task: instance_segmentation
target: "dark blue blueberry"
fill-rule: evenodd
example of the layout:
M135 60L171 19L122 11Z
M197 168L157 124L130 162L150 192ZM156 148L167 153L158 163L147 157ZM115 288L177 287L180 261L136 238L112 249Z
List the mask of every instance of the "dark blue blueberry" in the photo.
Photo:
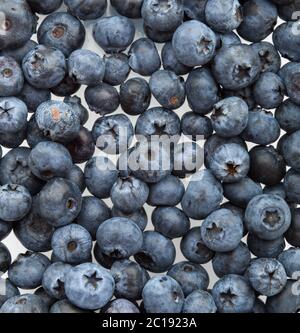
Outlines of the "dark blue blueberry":
M81 193L80 190L76 184L66 179L60 178L54 178L47 182L47 183L39 193L37 199L37 211L40 217L44 218L47 222L56 227L63 226L72 222L80 212L82 201Z
M56 300L57 299L53 298L47 294L43 287L39 287L39 288L35 290L34 294L40 297L44 303L46 305L49 310L50 308L56 301Z
M4 132L0 133L0 145L6 148L16 148L21 145L26 138L27 134L27 123L17 132L6 133Z
M97 263L98 263L102 266L108 269L110 269L112 265L115 261L118 261L118 259L105 255L101 250L97 242L96 242L93 250L93 254Z
M85 29L83 25L80 20L69 14L65 12L57 12L47 16L44 20L39 27L37 34L38 41L39 43L49 47L53 47L59 49L66 57L70 55L73 51L82 47L85 39Z
M96 238L97 230L100 224L111 217L111 212L108 206L102 200L92 196L87 196L82 198L82 206L80 212L75 221L77 223L82 226L89 231L94 241Z
M65 297L65 293L64 286L66 275L72 267L71 265L65 263L59 262L55 262L57 263L53 263L49 266L48 267L44 273L42 281L42 285L47 294L51 297L55 299L64 299Z
M162 275L151 278L146 284L143 290L143 300L145 309L147 313L181 313L184 302L184 295L182 290L179 284L171 277Z
M9 268L11 264L11 259L12 261L11 255L7 247L2 243L0 243L0 271L3 273L5 273Z
M68 59L68 72L70 77L72 77L75 82L81 85L95 86L101 83L104 77L105 69L105 64L103 60L99 55L92 51L84 49L76 50L71 53Z
M195 227L189 230L182 239L180 244L180 248L182 253L185 258L194 263L200 264L204 264L210 261L214 257L214 252L207 247L203 242L201 234L201 227Z
M237 275L231 274L225 276L216 282L212 290L212 294L219 313L250 313L254 305L255 299L255 294L248 283L248 281L244 277Z
M41 14L45 14L43 15L49 14L57 10L61 5L63 0L42 0L44 1L36 0L27 0L27 1L33 12L35 12Z
M111 268L111 273L115 281L115 294L117 298L124 298L132 300L137 300L141 299L142 295L142 291L146 283L150 279L148 272L138 264L132 261L125 259L119 260L114 263Z
M212 212L218 208L221 203L223 199L223 192L222 185L220 184L209 170L202 170L195 174L194 174L190 180L189 184L183 197L181 203L183 211L190 217L194 219L202 219L208 216Z
M289 134L296 131L300 129L300 120L299 122L300 107L294 103L289 99L288 99L279 105L280 106L276 109L275 116L275 117L279 124L281 128Z
M257 53L260 59L261 67L261 72L263 73L268 72L272 72L277 73L279 70L281 66L281 58L278 52L275 47L271 43L263 41L258 43L251 44L251 48Z
M217 40L217 49L228 46L239 44L241 44L241 41L238 35L233 32L229 32L227 33L220 33L216 34Z
M172 175L169 175L157 183L149 185L149 195L147 201L148 204L152 206L175 206L179 204L184 194L185 190L184 186L181 180L176 177ZM1 170L0 173L1 175Z
M183 0L184 12L184 19L187 20L198 20L202 22L205 22L205 8L208 0Z
M144 231L146 227L148 222L148 218L146 212L144 208L142 208L132 213L128 214L127 214L120 210L113 207L112 210L112 216L115 217L122 217L127 218L131 220L138 225L141 230Z
M126 54L122 53L118 53L114 54L108 55L104 57L105 65L105 74L103 80L105 82L109 84L114 86L122 84L127 78L129 74L131 69L130 69L128 57Z
M283 265L286 272L287 276L295 280L297 280L300 267L299 266L300 261L299 259L300 253L300 249L298 248L289 248L281 253L278 257L279 262Z
M132 21L130 21L127 17L121 16L111 16L98 19L96 23L93 28L93 36L97 44L107 53L120 52L124 51L132 42L134 38L135 34L135 27Z
M49 312L47 306L39 296L31 294L23 294L18 296L14 296L10 298L4 303L0 309L0 313L45 313Z
M273 258L260 258L252 260L249 266L245 275L249 281L252 288L261 294L269 297L277 294L281 292L285 286L287 282L287 276L283 265L277 260Z
M176 252L175 247L172 241L161 234L157 232L153 231L146 231L143 235L143 244L139 252L135 254L134 258L141 266L151 272L160 273L164 272L170 269L175 260Z
M71 303L83 309L93 310L101 308L106 305L113 295L115 286L114 280L111 274L105 269L98 264L90 263L84 263L73 268L66 274L65 288L66 296Z
M255 197L250 201L247 207L245 214L245 221L247 229L251 232L256 236L262 239L269 240L273 240L278 238L284 234L288 229L291 223L291 215L289 207L285 201L280 197L276 195L269 194L263 194Z
M257 78L261 70L261 65L259 57L257 53L249 45L243 44L238 45L233 45L226 47L220 49L216 55L212 67L213 73L218 83L222 85L225 89L232 90L238 90L246 87L252 84Z
M93 126L92 131L92 136L95 144L99 149L104 151L107 154L117 154L122 153L128 149L131 145L133 138L134 134L134 130L132 124L130 120L126 115L122 114L118 114L116 115L104 116L97 119Z
M151 217L152 221L155 231L159 232L163 235L169 238L176 238L184 236L188 232L190 228L190 221L186 214L183 211L176 207L156 207L153 212Z
M212 111L214 105L220 100L220 89L213 76L211 72L208 68L197 68L192 70L188 76L186 83L186 90L187 100L192 110L197 113L204 115Z
M239 216L228 209L223 208L215 211L208 216L204 221L201 227L201 236L204 243L207 247L214 251L221 252L228 252L233 250L237 248L243 236L243 221Z
M231 0L227 1L217 0L211 0L207 2L205 9L205 18L207 23L210 27L216 31L223 33L227 33L232 31L236 29L242 23L243 19L242 8L238 0Z
M244 100L247 104L249 108L249 110L251 110L257 106L256 102L253 95L253 90L251 86L248 86L248 87L237 90L229 90L223 89L222 93L224 98L229 97L238 97Z
M85 99L91 111L100 114L101 116L112 113L112 112L116 111L119 106L120 101L119 100L119 96L118 92L116 88L106 83L102 83L96 86L88 87L85 91Z
M164 43L172 41L172 39L174 31L160 31L152 27L148 26L145 23L144 26L144 32L147 37L148 38L152 41L156 43Z
M193 20L184 23L178 27L173 36L172 43L175 54L179 61L183 64L187 66L193 67L203 65L209 62L213 57L215 52L217 41L215 33L207 26L203 23L199 21Z
M87 162L84 169L85 179L86 185L90 193L99 198L103 199L109 197L111 189L116 180L118 176L118 172L115 166L112 161L105 157L97 156L99 157L94 157Z
M72 182L77 185L81 192L82 193L84 192L86 188L84 172L82 170L78 165L73 165L73 166L67 173L65 177L68 180Z
M124 298L119 298L111 301L103 308L101 309L101 313L112 314L116 314L121 313L125 314L140 313L140 311L136 303L134 303Z
M25 43L25 44L21 46L16 49L14 48L10 49L6 49L0 50L0 56L10 57L14 58L17 63L21 64L24 57L27 53L35 48L38 44L32 40L30 40Z
M82 313L86 313L88 312L77 307L68 301L67 299L63 299L56 302L50 307L49 312L49 313L62 314L67 314Z
M300 89L298 85L298 82L300 74L300 63L296 62L290 62L283 66L279 72L279 76L283 79L286 89L286 93L288 97L290 97L291 101L298 105L300 104L300 100L299 95Z
M24 186L15 184L7 184L0 187L0 219L8 222L12 221L16 221L20 220L29 213L32 203L32 198L28 190Z
M0 99L0 132L5 133L16 133L22 130L26 124L28 112L26 104L19 99L14 97L4 97Z
M298 247L300 247L300 210L298 209L291 209L291 211L292 219L291 224L285 235L287 242L293 246Z
M125 113L132 115L138 115L146 111L150 104L151 98L151 92L147 81L142 78L132 78L121 84L120 89L120 100L121 106Z
M278 195L284 199L286 199L286 192L284 187L284 183L282 182L281 182L277 184L272 186L266 185L263 190L263 193L266 194L273 194Z
M283 142L282 141L281 153L286 162L288 166L292 167L296 172L300 171L299 163L300 159L299 149L298 149L300 141L300 132L299 130L297 131L292 133L286 136Z
M69 12L75 17L77 17L82 20L91 20L96 19L104 15L105 12L107 8L107 0L89 0L85 1L77 0L64 0L64 2L67 7Z
M252 254L259 258L275 258L284 250L285 246L285 241L283 236L280 236L280 237L273 240L265 240L258 238L255 234L249 233L247 240L247 243L248 247Z
M249 113L247 104L241 98L237 97L229 97L220 101L214 105L213 110L211 117L213 129L215 130L216 134L222 137L230 137L238 136L247 126Z
M296 12L300 10L300 3L299 3L295 0L291 0L289 1L287 0L288 2L282 5L278 6L278 13L280 18L286 21L289 21L293 19L293 15L295 11Z
M113 218L109 219L100 224L96 236L98 245L99 245L101 252L113 258L121 259L128 258L132 255L136 254L142 248L143 238L142 232L140 228L131 220L126 218L118 217Z
M221 278L222 276L230 274L243 275L248 267L251 259L251 255L249 250L247 246L242 242L233 251L221 253L216 253L212 260L213 269L217 276Z
M252 311L252 313L266 313L266 308L265 304L261 299L257 298L255 301Z
M1 306L9 299L16 296L20 295L20 293L17 287L16 287L11 283L9 279L3 279L3 277L1 283L4 288L0 295L0 306Z
M42 282L43 275L45 271L50 264L50 260L44 255L39 253L27 251L25 254L19 254L15 260L10 266L8 272L8 276L11 282L16 286L23 289L34 289L40 286Z
M131 46L128 53L129 59L129 64L132 70L137 73L144 76L150 76L160 68L161 62L159 54L155 45L153 41L147 38L141 38L134 41Z
M78 264L89 261L90 259L92 247L92 240L91 236L87 230L81 226L76 224L69 224L69 225L56 229L53 235L52 239L52 243L53 253L60 261L65 262L71 264Z
M61 97L70 96L74 94L80 89L80 85L74 81L74 79L67 74L66 74L61 82L55 86L51 88L51 93L52 93L57 96Z
M27 53L22 62L22 67L24 75L29 84L39 89L43 89L52 88L56 86L61 83L65 76L67 67L66 63L66 59L61 51L55 48L42 45L38 45L31 51Z
M173 265L171 269L167 271L167 275L171 277L177 281L181 287L185 297L197 290L207 290L209 283L209 278L208 274L204 268L200 265L190 262L186 261L182 261Z
M111 0L111 4L117 12L121 15L131 18L138 19L136 18L141 18L141 9L143 4L143 0Z
M10 233L12 229L13 225L13 223L1 220L0 221L0 241L1 241L7 237Z
M30 118L27 124L26 139L29 146L30 147L32 148L36 146L39 142L50 141L52 140L50 138L45 136L43 131L39 129L39 128L36 122L35 115L34 113Z
M18 95L21 91L23 87L24 83L24 77L21 69L19 64L17 63L15 59L9 56L0 56L0 96L3 97L13 96Z
M213 298L209 292L202 290L195 290L185 298L185 299L182 312L185 313L216 313L217 309L217 308L213 299Z

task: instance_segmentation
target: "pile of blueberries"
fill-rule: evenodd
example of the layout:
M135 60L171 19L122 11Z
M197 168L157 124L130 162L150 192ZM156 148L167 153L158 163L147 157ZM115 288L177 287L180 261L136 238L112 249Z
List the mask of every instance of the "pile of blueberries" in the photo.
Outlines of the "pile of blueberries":
M12 232L27 250L13 261L9 249L0 242L0 271L8 276L0 280L0 313L80 313L84 312L119 313L291 313L300 311L300 207L300 124L300 33L299 20L300 2L296 0L109 0L90 0L41 0L0 0L0 145L5 148L0 164L0 241ZM149 148L149 142L154 137L191 137L188 145L175 140L168 155L161 144ZM87 25L93 25L92 38L105 55L82 48L88 36ZM218 281L209 289L210 278L204 265L210 262ZM196 163L193 168L185 168L185 160L194 159L203 154L203 166ZM89 114L99 115L91 128L86 128ZM136 26L142 22L145 37L137 38ZM75 94L84 85L84 102ZM184 255L185 261L175 262L176 251ZM148 221L149 206L153 207L150 228ZM180 247L174 247L173 239L179 239ZM186 100L191 111L184 112ZM273 44L264 40L272 35ZM155 100L160 106L149 108ZM108 9L113 11L114 16L107 16Z

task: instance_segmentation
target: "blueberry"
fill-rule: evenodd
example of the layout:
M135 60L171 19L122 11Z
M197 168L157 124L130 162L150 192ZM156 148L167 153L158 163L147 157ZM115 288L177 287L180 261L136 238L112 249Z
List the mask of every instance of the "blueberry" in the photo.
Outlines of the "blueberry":
M237 44L241 44L241 41L238 35L233 32L230 32L226 33L220 33L216 34L217 40L217 49L227 46L235 45Z
M193 67L203 65L209 62L213 58L216 46L216 35L210 28L200 21L192 20L193 21L188 21L179 26L175 32L172 41L172 43L176 57L182 63L187 66Z
M144 32L147 37L148 38L152 41L156 43L164 43L172 41L172 39L174 31L160 31L152 27L148 26L145 23L144 26Z
M100 224L111 217L111 212L108 206L102 200L92 196L87 196L82 198L82 206L79 214L76 218L75 222L83 227L88 230L94 241L96 238L96 233L98 228Z
M166 274L171 277L178 282L181 287L185 297L189 295L193 292L197 290L206 290L209 284L209 278L208 274L205 269L201 266L197 264L190 262L186 261L182 261L175 264Z
M17 98L13 97L2 97L0 100L0 132L9 134L12 133L16 135L15 133L22 130L26 124L28 112L27 107L24 102Z
M255 197L250 201L247 207L245 214L245 221L247 229L251 232L256 236L262 239L269 240L273 240L283 235L288 229L291 223L291 215L290 210L286 202L280 197L276 195L271 195L263 194Z
M188 186L184 195L183 196L181 203L183 211L190 217L194 219L202 219L208 216L212 212L217 209L222 201L223 197L223 190L221 185L209 170L201 170L192 176Z
M80 128L80 120L78 115L73 110L72 106L63 102L57 101L47 101L39 106L35 114L36 120L39 128L44 131L44 135L50 137L52 140L62 142L67 142L75 139L79 132Z
M255 99L254 100L253 90L251 86L248 86L248 87L237 90L229 90L223 89L222 93L224 98L229 97L238 97L244 100L247 104L250 110L256 107L257 105Z
M87 162L84 170L86 185L91 194L99 198L103 199L109 197L111 189L116 180L118 176L118 172L115 166L112 161L105 157L97 156L99 157L94 157Z
M134 257L137 263L138 263L144 268L151 272L160 273L164 272L171 268L171 267L174 262L176 253L175 247L172 241L161 234L155 231L146 231L143 235L143 244L141 248L138 253L136 253Z
M17 48L7 49L0 50L0 56L10 57L14 58L17 63L21 64L24 57L28 52L32 50L38 45L35 41L31 40L28 40L25 44Z
M179 284L172 277L168 276L157 276L150 279L146 284L143 290L143 296L144 306L147 313L181 313L184 301L184 297L183 292Z
M153 95L160 104L164 107L168 109L176 109L180 107L184 103L185 99L185 86L184 79L178 76L171 71L165 70L161 70L152 74L149 83L151 91Z
M295 294L295 281L291 280L288 280L286 285L282 292L274 296L270 297L267 298L266 307L267 313L295 313L299 312L300 298L297 292Z
M215 130L216 134L222 137L233 137L239 135L247 126L249 113L247 104L241 98L235 97L229 97L222 100L215 104L213 108L211 117L213 129Z
M61 83L65 76L66 72L66 60L62 52L55 48L43 45L37 45L34 49L27 53L23 59L22 63L22 67L24 75L29 84L37 88L42 89L52 88L56 86Z
M195 290L185 298L185 299L182 312L185 313L216 313L217 309L214 301L213 298L209 292L202 290Z
M201 227L194 227L187 232L181 241L180 246L181 251L185 258L194 263L200 264L204 264L210 261L214 257L214 252L207 247L203 242L201 234Z
M202 22L205 22L205 8L208 0L183 0L184 12L184 18L185 20L189 20L193 19L194 20L198 20Z
M292 217L291 224L285 235L287 242L293 246L298 247L300 246L300 210L298 209L291 209L291 215Z
M135 34L135 27L133 23L126 17L122 16L111 16L98 19L96 23L93 28L93 36L97 44L107 53L118 52L124 51L132 42L134 38Z
M101 308L106 305L111 298L113 294L115 286L114 280L110 273L99 265L91 263L84 263L73 268L66 274L65 289L66 295L71 303L83 309L90 309L92 310Z
M141 18L141 11L143 3L143 0L111 0L111 4L114 8L120 15L135 19L140 18Z
M246 272L246 276L250 283L253 289L261 294L269 297L277 294L281 292L285 286L287 281L287 276L283 265L277 260L273 258L260 258L252 260Z
M70 77L72 77L75 82L81 85L96 86L94 85L100 84L104 77L105 71L105 63L99 55L94 52L87 50L83 49L81 50L76 50L72 52L69 56L68 61L68 72Z
M13 225L13 223L1 220L0 221L0 241L1 241L7 237L10 233L12 229Z
M137 300L141 299L142 295L142 291L146 283L150 279L148 272L138 264L132 261L125 259L119 260L114 263L111 268L111 273L115 281L115 294L117 298L124 298L132 300Z
M7 184L0 187L0 219L10 222L11 221L16 221L20 220L30 211L32 203L32 198L28 190L24 186L15 184Z
M64 103L71 105L73 109L73 112L77 114L80 120L80 124L83 125L88 121L89 117L89 112L86 107L82 105L82 103L81 98L75 95L76 96L66 96L63 101L64 101Z
M27 123L25 123L25 125L17 132L6 133L4 132L0 133L0 145L6 148L16 148L21 145L26 138L27 132Z
M101 309L101 313L112 314L116 314L123 313L130 314L135 313L140 313L138 306L134 303L124 298L119 298L111 301L103 308Z
M141 78L136 77L128 80L120 85L120 100L121 106L125 113L133 116L138 115L146 111L150 104L151 98L151 92L147 81Z
M280 18L286 21L290 21L293 17L293 13L299 11L300 7L300 5L296 0L292 0L287 3L279 6L278 7L278 13Z
M279 72L280 77L283 79L286 89L286 93L288 97L290 97L291 101L298 105L300 104L300 100L299 95L300 90L298 86L298 81L300 74L300 64L295 62L291 62L283 66Z
M67 313L73 314L76 313L86 313L88 312L77 307L65 299L55 302L51 307L50 306L49 313L54 313L58 314Z
M153 212L151 217L152 221L155 231L159 232L166 237L171 238L176 238L184 236L188 232L190 228L190 221L186 214L183 211L176 207L156 207Z
M38 253L28 251L24 254L19 254L15 260L10 266L8 272L8 276L11 282L18 287L25 289L33 289L39 287L42 283L43 274L47 268L50 264L50 261L45 255Z
M92 87L88 87L85 91L85 99L91 111L99 114L102 116L114 112L119 106L120 101L119 100L119 95L117 89L112 86L106 83L102 83Z
M49 90L47 89L38 89L25 82L23 88L19 94L18 93L18 98L22 100L26 105L28 109L28 112L35 112L40 104L47 101L51 99L51 94Z
M50 224L56 227L64 226L72 222L80 212L82 201L81 192L77 185L70 181L62 178L54 178L47 182L47 183L39 193L37 199L37 211L39 215L43 218Z
M127 218L131 220L138 225L141 230L144 231L146 227L148 222L148 218L146 212L144 208L142 208L132 213L127 214L120 210L113 207L112 210L112 216L115 217L122 217Z
M10 183L22 185L28 189L32 195L37 194L41 189L44 183L39 179L32 174L29 165L29 158L31 151L29 148L23 147L19 147L9 151L0 161L0 183L4 185L5 184L10 184Z
M81 168L77 165L73 165L71 169L70 169L65 177L68 180L72 182L77 185L81 193L83 193L85 190L86 189L85 178L84 174Z
M20 295L20 293L17 287L12 284L9 279L3 279L3 277L1 282L2 284L5 289L1 292L0 299L0 306L1 306L9 299L16 296Z
M156 47L153 41L147 38L140 38L133 42L130 48L128 53L129 59L129 64L132 70L137 73L143 76L150 76L160 68L161 64L161 60Z
M92 135L94 142L99 149L102 150L107 154L111 154L115 155L126 151L131 144L133 139L134 133L133 127L131 121L126 115L122 114L114 115L104 116L96 120L93 126L92 131Z
M82 2L81 0L64 0L64 2L67 7L69 12L75 17L77 17L82 20L91 20L96 19L104 15L105 12L107 8L107 0L90 0Z
M16 48L20 47L26 43L31 37L34 32L36 25L37 21L31 11L30 7L26 1L12 0L2 0L0 6L0 12L2 13L1 26L0 49L12 48Z
M175 206L179 204L184 194L185 190L184 186L181 180L176 177L172 175L169 175L157 183L149 185L149 195L147 201L148 204L152 206ZM1 167L1 161L0 164ZM1 170L0 173L1 176Z
M214 251L221 252L228 252L234 250L239 244L242 238L243 234L243 222L240 217L228 209L221 208L215 211L208 216L204 221L201 228L201 236L204 243L207 247Z
M65 298L65 293L64 286L66 275L70 270L72 266L68 264L60 262L56 262L58 263L53 263L49 266L48 267L44 273L42 281L42 285L47 294L51 297L55 299L60 299L58 300Z
M282 182L279 183L273 186L268 186L268 185L264 187L263 192L265 194L274 194L278 195L284 199L286 199L286 192L284 187L284 183Z
M266 313L266 308L265 304L261 299L257 298L255 301L252 311L252 313Z
M222 277L230 274L243 275L248 267L251 259L251 255L247 245L242 242L233 251L221 253L222 252L216 253L212 260L212 263L214 271L218 277Z
M80 85L74 81L74 79L67 74L66 74L61 82L55 86L50 89L53 94L60 97L71 96L71 95L76 93L80 88Z
M192 70L188 76L186 83L186 90L187 100L192 110L197 113L204 115L210 112L215 104L220 100L220 88L216 82L210 70L204 67L205 68L197 68Z
M275 47L271 43L263 41L264 42L255 43L251 44L252 49L257 53L260 59L261 67L261 72L263 73L268 72L272 72L277 73L279 70L281 66L281 58L278 52Z
M222 85L225 89L232 90L238 90L246 87L252 84L257 78L261 70L261 66L259 56L249 45L241 44L239 45L232 45L228 47L222 48L218 51L214 59L212 67L213 73L218 83Z
M31 172L37 177L43 180L48 180L54 177L65 177L69 171L72 167L72 160L71 156L68 151L63 145L53 142L46 142L39 142L31 151L28 157L28 162L27 162Z
M248 237L247 242L249 249L256 257L261 258L275 258L284 250L285 246L285 241L283 236L280 236L280 237L273 240L266 240L258 238L255 234L249 233Z
M0 56L0 96L5 97L17 95L21 92L24 84L24 77L21 69L19 65L13 57L7 56Z
M281 151L282 155L285 160L287 165L291 167L296 171L300 171L299 165L298 162L300 157L298 147L298 143L300 139L300 132L299 130L297 131L292 133L285 138L282 145Z
M16 224L14 226L13 230L16 237L25 248L31 251L38 252L47 252L51 250L51 241L54 230L54 227L44 221L37 213L34 207L31 212Z
M92 240L91 236L87 230L83 227L79 225L75 224L69 224L69 225L56 229L53 235L52 239L52 243L53 253L60 261L65 262L72 264L77 264L81 263L86 262L90 259L92 247Z
M235 143L225 143L217 148L211 157L210 165L209 166L216 178L224 182L229 183L237 182L243 179L247 174L249 170L250 164L250 160L249 155L246 149Z
M297 280L297 275L299 271L299 257L300 253L299 248L291 248L282 252L278 257L279 262L283 265L286 272L287 276L293 279Z
M85 39L85 29L83 25L80 20L69 14L65 12L57 12L47 16L44 20L39 27L37 34L38 41L39 43L49 47L53 47L59 49L66 57L70 55L73 51L82 47Z
M43 301L39 296L31 294L22 294L24 295L14 296L10 298L2 305L0 309L0 313L47 313L48 311L46 304Z
M40 297L44 303L47 307L49 309L56 301L56 299L52 297L47 294L43 287L39 287L39 288L35 290L34 294Z
M39 142L50 141L52 140L50 138L45 136L43 131L39 129L39 128L36 122L35 115L34 113L30 118L28 122L27 121L26 132L27 132L25 136L28 144L31 148L35 147Z
M238 0L223 1L221 0L208 0L205 9L205 18L207 23L210 27L216 31L223 33L231 32L231 31L236 29L242 23L243 19L242 8Z
M300 129L300 124L298 116L300 113L300 106L299 106L294 103L289 99L288 99L279 105L280 106L276 109L275 116L275 117L279 124L281 128L289 134L296 131Z
M262 189L259 183L254 182L251 178L245 177L240 181L236 183L225 183L223 184L224 196L232 203L237 206L245 208L249 202L252 198L263 193Z
M104 57L105 65L105 74L103 80L105 82L109 84L114 86L122 84L127 78L130 72L129 60L127 55L123 53L117 53L115 54L111 54Z
M61 5L63 0L48 0L44 1L36 0L27 0L27 1L33 12L46 15L51 13L58 9Z
M184 65L185 64L180 63L176 57L173 47L171 42L166 42L162 49L162 54L161 54L163 66L165 70L173 71L176 75L184 75L188 73L192 70L192 68Z
M219 313L247 313L251 312L254 305L255 295L248 282L244 277L237 275L231 274L225 276L216 282L212 290L212 294Z
M97 242L96 242L93 250L93 254L97 263L98 263L102 266L108 269L110 269L114 262L119 260L106 255L101 251L101 250Z
M2 243L0 243L0 271L3 273L5 273L9 268L11 264L11 255L7 247Z
M251 149L249 153L250 159L250 168L249 175L254 181L268 185L275 185L279 183L285 175L286 171L286 167L285 162L283 158L273 146L256 146Z

